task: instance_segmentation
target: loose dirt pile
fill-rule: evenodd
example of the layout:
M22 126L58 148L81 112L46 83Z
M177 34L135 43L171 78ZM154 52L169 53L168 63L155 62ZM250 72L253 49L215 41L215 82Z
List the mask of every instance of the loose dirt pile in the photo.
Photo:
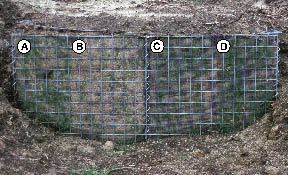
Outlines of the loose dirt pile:
M190 1L156 0L152 1L138 0L133 1L131 0L124 1L92 0L74 3L57 2L49 0L39 2L32 0L22 0L20 3L16 0L12 0L18 3L23 12L22 15L25 20L30 20L34 24L39 24L48 26L95 30L110 33L117 33L122 32L168 34L181 35L213 33L252 33L275 29L285 32L287 31L287 4L284 0L274 1L264 6L257 5L255 1L250 0L238 1L237 2L228 0L222 1L213 1L209 0L201 1Z

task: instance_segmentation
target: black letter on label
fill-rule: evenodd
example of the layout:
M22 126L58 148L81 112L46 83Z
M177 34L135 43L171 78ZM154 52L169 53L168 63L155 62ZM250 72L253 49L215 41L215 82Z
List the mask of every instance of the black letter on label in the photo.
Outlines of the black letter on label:
M226 50L227 48L227 44L225 43L221 43L221 49L223 50ZM223 49L223 45L224 45L224 49Z
M158 47L158 49L156 47L156 45L160 45L158 42L153 44L155 45L153 46L155 50L159 50L160 50L160 47Z
M23 43L21 51L22 50L23 50L24 47L26 50L29 50L27 45L25 44L27 43Z
M83 44L81 43L77 43L77 50L82 50L83 48Z

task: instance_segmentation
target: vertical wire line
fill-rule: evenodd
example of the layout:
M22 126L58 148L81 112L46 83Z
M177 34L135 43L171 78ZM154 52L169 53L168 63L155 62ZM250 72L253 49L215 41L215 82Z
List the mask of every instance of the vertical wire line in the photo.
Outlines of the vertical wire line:
M47 99L49 99L48 95L49 97L48 86L48 70L46 69L48 69L46 66L45 71L45 90L46 110L47 115L49 116L49 100ZM47 55L47 49L45 46L45 62L46 60L45 64L49 63L46 61L48 60ZM56 51L56 46L54 46L54 47ZM55 54L56 56L56 53Z
M210 113L210 121L211 123L210 128L212 132L213 127L212 129L213 117L213 110L214 96L214 92L215 94L214 89L214 58L215 60L214 55L214 53L212 49L211 50L211 56L212 56L211 60L212 64L211 62L212 66L210 67L212 68L211 72L211 76L212 82L211 81L212 87L212 89L210 93L211 97L209 98L211 98ZM217 73L216 71L215 75ZM217 64L217 59L216 62ZM209 39L211 40L211 38ZM209 41L211 42L213 41Z
M71 111L72 109L72 95L71 90L71 86L70 82L71 84L70 69L70 64L69 66L70 61L69 60L73 58L69 58L69 56L65 59L67 59L67 65L68 63L67 69L68 77L69 89L69 93L68 91L69 95L69 119L71 123L69 129L70 127L70 134L72 131L72 115L71 117L72 111ZM67 50L72 48L69 48L69 42L68 35L66 35L66 44L65 48L66 50L64 51L68 52L69 54L69 51L66 51Z
M33 64L34 80L34 85L35 83L34 90L34 99L35 103L34 101L35 107L35 111L32 112L35 112L37 113L38 112L37 107L37 102L38 104L37 99L37 78L36 74L37 76L36 65L36 57L35 55L36 54L32 55L33 59ZM35 36L33 36L33 42L35 45Z
M275 42L276 46L276 82L275 89L276 93L275 98L276 96L276 100L277 102L278 94L278 87L279 79L278 81L279 69L279 61L280 63L279 56L280 49L279 44L279 38L278 34L274 37L276 37L276 44Z
M147 137L149 132L150 118L148 112L149 114L150 107L148 103L150 97L148 92L149 90L149 84L148 82L149 78L148 67L149 69L148 52L148 38L150 37L146 36L145 39L145 46L144 44L145 50L145 119L146 117L145 126L145 139L146 141L148 137Z
M46 87L46 92L43 88L41 92L41 93L45 93L46 97L45 95L45 102L43 103L46 103L46 109L48 113L48 107L47 94L48 96L47 91L47 68L46 68L43 70L42 68L41 72L44 71L45 75L46 78L43 78L43 84L45 80L46 85L45 83ZM45 37L44 53L44 61L45 59L44 64L48 63L47 62L47 37ZM46 111L40 111L44 113Z
M233 104L232 108L233 112L233 128L235 128L235 101L236 101L235 97L236 89L235 90L236 86L236 48L234 45L233 49L233 91L232 89L233 95ZM235 46L236 44L236 34L234 37L234 44ZM238 115L240 115L239 113Z
M190 41L191 39L190 52L190 59L192 62L191 64L190 62L189 70L190 68L189 73L189 114L190 112L189 116L191 123L192 126L188 126L192 128L191 129L189 132L189 134L188 134L190 137L192 132L191 131L193 131L194 126L193 121L193 115L191 114L192 112L192 68L193 68L192 64L194 59L193 58L193 51L192 53L193 47L193 39L191 36Z
M160 100L162 103L162 99L159 98L159 91L157 92L158 89L160 89L162 81L161 83L161 73L163 72L160 72L161 68L162 68L161 63L159 66L159 55L161 54L157 54L156 57L156 62L155 69L156 67L155 74L155 81L154 86L155 84L154 89L157 91L154 91L155 99L153 100L157 101L155 103L153 112L158 111L160 110L158 109L163 109L162 104L159 104ZM157 135L158 130L158 127L156 127L156 131L155 131ZM155 61L154 59L154 63L155 65ZM158 87L158 83L159 81L159 85ZM160 117L157 119L158 121ZM162 115L158 115L160 116ZM151 61L152 63L152 60Z
M230 82L230 76L228 71L229 71L228 69L227 74L229 75L228 78L229 76L229 80L227 80L226 81L225 75L225 61L224 52L222 55L222 83L223 81L222 86L222 92L221 107L222 111L221 109L221 117L222 127L223 125L224 119L224 107L225 103L229 103L229 99L227 100L225 100L225 96L226 90L225 86L226 82L227 81L230 83ZM222 133L224 131L223 127L221 129L222 129ZM229 88L227 93L230 93L232 92L229 92ZM234 125L234 119L233 121L233 127ZM230 69L231 68L227 68L229 69Z
M181 113L181 104L180 106L181 102L181 71L182 57L183 53L181 49L180 50L181 56L177 58L179 59L178 61L176 56L176 60L178 63L178 113ZM177 116L176 119L176 128L177 132L179 132L179 128L178 125L182 125L181 124L181 121L180 124L178 122L179 120L177 119L181 117L179 116ZM178 37L178 44L181 48L181 45ZM182 115L181 116L182 118Z
M102 68L103 70L103 64L102 66L103 62L102 62L104 55L104 45L103 41L104 43L102 36L101 38L101 43L100 50L101 48L100 64L100 100L101 108L100 110L102 123L101 126L101 132L102 138L101 136L101 141L103 141L104 129L104 118L103 111L104 113L103 108L103 72Z
M244 54L245 60L245 65L244 69L245 67L244 72L244 103L245 101L244 106L246 106L245 102L246 100L246 91L245 93L246 89L246 72L247 68L246 70L247 66L247 51L246 40L244 44L245 45L244 48L245 46L244 50L245 54L244 52L245 56ZM254 120L255 118L255 108L254 110ZM249 86L249 81L247 82L248 84ZM249 74L248 75L249 77ZM248 89L249 91L249 88Z
M12 85L15 92L16 88L16 59L14 53L14 52L16 49L15 50L15 45L14 41L16 37L13 35L11 37L11 42L10 40L11 44L11 50L10 55L11 53L12 62L10 63L11 65L12 71L12 75L11 75L13 79L13 83Z
M168 100L167 111L170 111L170 104L169 106L170 100L170 37L168 34L168 39L167 43L168 42L167 46L168 48L167 47L168 51L168 60L167 64L168 70L168 75L167 79L168 83L168 88L167 86L168 90Z
M90 134L91 136L94 135L93 128L93 123L92 112L93 112L92 108L93 108L92 104L93 98L92 100L93 92L92 76L92 58L90 44L91 40L90 39L86 39L88 40L87 44L87 46L88 44L87 49L89 60L89 77L90 91L89 89L90 97L89 107L90 115L89 113L90 117Z
M127 91L125 90L127 90L125 86L126 86L125 81L125 71L126 70L122 71L122 81L123 85L122 98L123 96L122 103L123 111L122 111L125 117L124 118L124 144L126 144L126 129L127 119L126 121L127 113L127 109L126 111L127 105L126 107L127 103L125 100L125 93L127 96ZM122 58L121 62L122 62L124 66L127 62L128 65L130 61L125 59L126 54L125 56L126 49L125 42L126 39L123 35L122 42ZM124 61L126 60L126 62Z
M254 76L255 80L255 100L256 102L257 94L257 69L258 55L258 36L256 36L256 41L255 46L256 50L255 61L255 78ZM256 120L256 115L254 121L255 123ZM243 123L243 127L244 129L244 125ZM263 100L258 100L261 101Z
M55 95L57 95L58 97L59 93L58 95L59 91L59 78L58 80L59 76L58 78L59 70L59 64L58 53L58 49L59 39L57 36L56 41L56 48L55 53L56 51L55 55L56 53L56 70L51 70L56 72L52 72L52 74L56 73L56 91ZM56 102L57 106L56 108L57 110L57 121L56 125L58 124L60 119L59 118L59 101ZM46 78L48 78L47 76Z
M247 71L246 66L246 61L247 63L246 58L246 54L245 56L243 68L242 72L243 70L243 77L244 75L243 79L244 78L243 82L244 90L243 94L244 93L243 99L244 103L243 117L247 118L246 117L246 69ZM237 57L238 59L242 59L243 58ZM235 43L237 43L236 40ZM237 46L236 44L235 47Z
M202 135L202 125L203 115L204 111L202 111L206 108L203 109L203 104L206 104L204 103L203 102L203 72L204 68L203 57L204 52L203 50L204 44L203 42L204 38L202 37L204 37L202 34L201 39L201 63L200 78L200 89L201 87L200 94L200 101L201 99L200 103L201 101L200 106L200 112L201 110L200 115L200 135Z
M27 101L27 91L26 90L27 82L26 78L27 80L26 75L26 71L25 71L24 72L24 101L26 105ZM23 55L22 54L22 57L23 67L24 65L23 69L25 70L26 69L25 63L27 58ZM26 108L25 111L27 112ZM32 49L32 44L31 47Z
M78 88L79 100L80 112L79 110L80 116L80 133L81 137L83 137L83 133L82 122L83 124L82 119L82 97L81 82L82 82L81 79L81 66L80 62L81 60L80 55L77 59L78 67ZM77 38L79 39L79 35Z
M113 128L113 141L115 141L116 128L115 121L115 115L111 115L113 116L112 120ZM112 59L113 57L116 61L115 57L115 54L114 49L115 51L114 35L112 35ZM112 113L116 113L115 106L116 105L112 105ZM114 103L115 99L115 93L112 93L112 100ZM113 82L111 82L112 86L113 88Z
M265 45L266 43L265 52L265 81L266 79L265 86L265 91L264 93L267 98L267 95L269 95L269 93L267 94L268 89L269 89L267 85L268 85L269 81L268 80L268 58L267 60L268 52L267 50L268 46L267 48L268 44L268 36L267 34L265 40L266 38L265 42L266 41ZM266 110L267 106L265 105L267 105L265 101L264 103L265 113L265 115L267 111Z
M134 142L138 141L137 140L137 132L139 131L136 131L136 126L140 124L136 123L137 121L137 103L136 105L137 99L137 92L136 94L137 88L137 82L136 84L137 78L137 50L139 49L137 43L138 45L138 40L137 38L133 38L134 44L134 72L134 99L133 98L134 102L133 104L134 110L134 124L133 122L134 130Z
M190 117L192 118L188 119L191 121L191 125L193 125L189 127L191 127L191 129L189 133L188 135L191 136L191 130L193 131L194 126L193 123L193 115L191 114L192 112L192 106L191 108L192 102L191 104L192 100L192 76L190 71L189 78L189 96L190 94L189 98L190 96L189 101L190 105L189 103L190 111L189 109Z

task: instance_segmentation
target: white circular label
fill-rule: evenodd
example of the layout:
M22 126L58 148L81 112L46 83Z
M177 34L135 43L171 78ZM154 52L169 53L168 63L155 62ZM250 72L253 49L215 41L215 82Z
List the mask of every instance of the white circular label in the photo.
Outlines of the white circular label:
M83 53L86 49L86 43L83 41L79 39L79 40L74 41L72 47L72 48L74 52L79 54Z
M157 53L161 53L164 49L164 45L163 41L159 40L154 40L151 44L151 48L152 52Z
M228 52L230 48L230 44L229 41L225 40L221 40L219 41L218 41L217 45L217 49L219 53L227 53Z
M25 40L21 40L18 42L18 46L17 46L20 53L24 54L28 53L31 49L31 43L29 41Z

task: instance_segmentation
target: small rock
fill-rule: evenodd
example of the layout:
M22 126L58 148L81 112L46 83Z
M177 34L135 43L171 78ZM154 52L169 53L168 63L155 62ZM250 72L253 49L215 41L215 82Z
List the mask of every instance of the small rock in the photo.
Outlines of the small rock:
M4 164L0 162L0 171L4 166Z
M265 168L265 172L269 174L273 175L276 174L274 175L278 174L281 174L279 170L279 168L271 166L269 166Z
M123 155L124 151L117 151L117 154L122 155Z
M4 91L0 86L0 101L6 101L6 97L5 96Z
M33 25L33 22L30 20L22 20L15 22L19 24L29 25Z
M279 130L279 125L276 125L271 128L271 132L278 132Z
M28 26L24 24L16 24L16 28L26 30L28 30Z
M197 150L193 151L195 155L199 156L200 157L204 157L205 155L204 151L203 151L199 149L195 149Z
M279 113L278 112L277 110L274 110L272 115L275 116Z
M49 172L45 175L57 175L56 169L55 168L51 168L50 170L49 168Z
M3 49L5 44L4 45L4 40L0 39L0 50ZM0 28L0 30L1 30L1 29Z
M0 27L4 27L5 26L5 22L4 22L3 18L0 17Z
M36 175L33 173L29 172L28 171L26 175Z
M106 142L103 147L104 150L109 151L113 150L114 148L114 143L111 141L106 141Z
M27 157L33 157L33 155L29 152L24 152L23 151L22 156Z
M276 125L272 127L270 131L269 136L268 138L271 139L275 139L279 133L279 125Z
M264 0L260 0L258 1L254 4L253 5L254 8L262 9L266 9L267 7L267 5Z
M3 150L7 147L6 146L2 139L0 137L0 149Z
M239 135L235 136L237 135L233 135L229 137L228 140L231 141L241 141L239 137L237 136Z
M90 146L86 145L84 146L79 146L78 145L77 150L85 153L93 153L94 152L94 148Z

